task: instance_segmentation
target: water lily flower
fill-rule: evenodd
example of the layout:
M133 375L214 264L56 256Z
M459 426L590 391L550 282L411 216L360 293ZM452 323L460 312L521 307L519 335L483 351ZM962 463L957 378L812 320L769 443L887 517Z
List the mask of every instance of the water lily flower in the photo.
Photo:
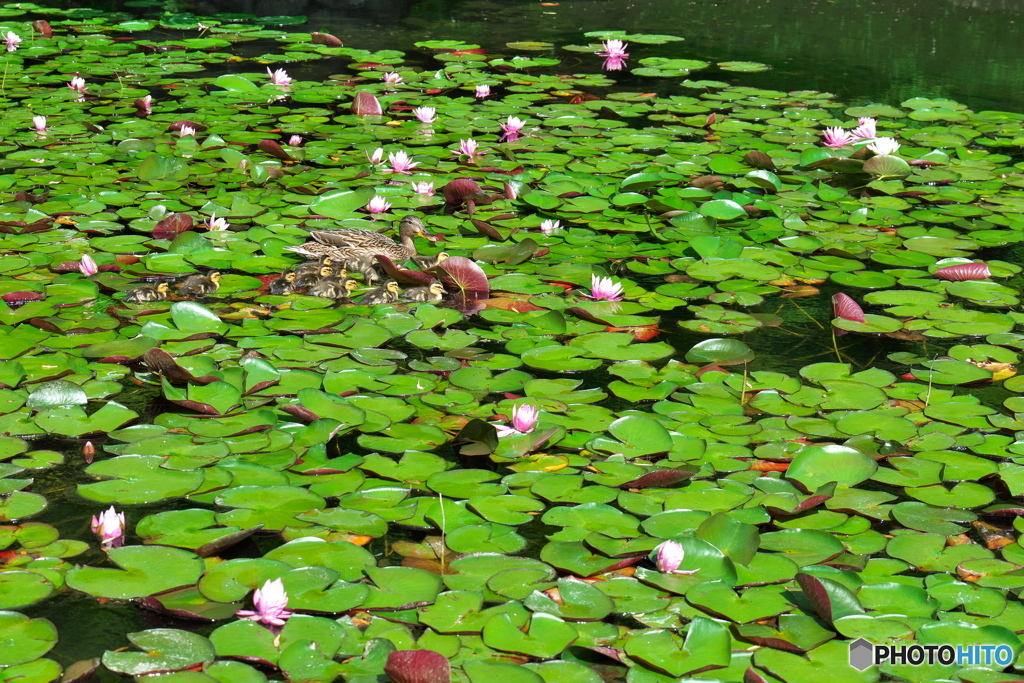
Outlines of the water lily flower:
M540 228L541 232L546 235L551 235L556 233L561 230L560 221L547 219L542 221Z
M415 192L429 197L435 195L434 183L431 181L424 181L420 182L414 182L412 186Z
M373 152L365 151L364 153L366 157L370 164L374 165L382 163L383 156L384 152L384 148L376 148Z
M485 98L490 96L491 92L490 85L484 84L480 84L475 87L475 98Z
M392 84L399 84L403 82L402 76L397 72L388 72L383 74L383 79L385 83Z
M301 146L303 142L303 137L294 134L289 137L287 144L294 147Z
M609 56L603 61L602 68L607 71L615 71L622 70L626 64L626 60L621 57L615 56Z
M512 426L502 425L496 425L497 436L501 437L518 434L526 434L533 431L537 422L539 411L536 407L524 404L521 404L514 407L512 413Z
M203 22L198 22L197 29L198 31L202 32L211 28L207 26L202 23Z
M80 93L85 93L88 89L85 82L84 78L79 76L74 76L71 80L67 85L67 87Z
M83 254L79 263L79 269L82 274L86 276L95 275L98 271L98 266L92 257L87 254Z
M824 146L835 149L841 148L852 143L857 139L851 132L839 127L830 127L825 129L824 134Z
M226 231L230 224L225 218L218 218L212 213L206 227L211 231Z
M124 535L126 524L124 513L118 513L112 505L108 510L101 512L99 516L93 516L91 522L91 531L98 536L104 549L116 548L124 545Z
M272 71L268 66L267 71L271 84L286 86L292 84L292 79L283 68Z
M46 132L47 128L46 116L37 115L32 118L35 131L41 133Z
M283 626L288 618L292 615L292 611L287 609L288 597L283 585L283 581L279 578L275 580L266 580L261 589L257 589L254 594L254 602L255 610L239 610L236 615L248 620L274 626Z
M679 570L678 568L682 563L685 557L685 552L683 546L677 542L671 540L667 540L658 545L655 549L656 555L656 565L659 571L665 573L685 574L688 575L697 573L700 569L692 570Z
M515 141L520 137L519 133L526 123L517 117L510 115L505 122L499 124L503 131L502 141Z
M392 172L402 174L410 174L412 168L420 164L417 162L413 162L405 150L401 151L389 153L388 160L392 167L384 172Z
M424 106L422 107L418 107L413 110L413 113L417 120L423 123L433 123L436 119L436 108Z
M901 145L892 138L882 137L867 145L867 148L878 155L893 155L898 151Z
M191 126L186 125L182 125L179 131L179 137L195 137L196 129Z
M8 53L17 50L18 46L23 40L16 34L10 31L8 31L3 37L6 43Z
M629 44L619 39L609 39L601 42L605 52L598 52L598 56L625 58L629 58L629 54L625 51Z
M152 95L147 95L137 101L137 106L141 105L141 109L143 113L148 114L152 113L151 107L153 98L152 99Z
M591 293L589 297L594 300L617 301L621 301L624 289L622 284L614 282L611 277L600 277L596 275L592 275Z
M460 139L459 151L452 151L457 156L467 155L472 163L477 155L485 153L483 150L478 150L478 144L475 140L471 139Z
M876 124L877 122L875 118L863 117L858 119L858 127L852 130L851 133L856 139L870 139L876 137Z
M386 212L387 210L391 208L391 204L387 202L385 198L375 195L369 202L366 207L369 212L375 214Z

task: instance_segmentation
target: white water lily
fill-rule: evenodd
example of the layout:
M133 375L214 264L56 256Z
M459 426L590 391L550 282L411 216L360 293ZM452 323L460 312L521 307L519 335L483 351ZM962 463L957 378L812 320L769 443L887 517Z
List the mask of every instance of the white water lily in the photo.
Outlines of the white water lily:
M892 138L882 137L867 145L867 148L878 155L893 155L898 151L901 145Z

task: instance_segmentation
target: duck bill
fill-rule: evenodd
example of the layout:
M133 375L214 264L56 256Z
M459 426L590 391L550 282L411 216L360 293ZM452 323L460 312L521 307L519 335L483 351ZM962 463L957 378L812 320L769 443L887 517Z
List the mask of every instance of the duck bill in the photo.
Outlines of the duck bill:
M438 236L433 234L427 233L425 230L421 230L418 235L432 242L438 242Z

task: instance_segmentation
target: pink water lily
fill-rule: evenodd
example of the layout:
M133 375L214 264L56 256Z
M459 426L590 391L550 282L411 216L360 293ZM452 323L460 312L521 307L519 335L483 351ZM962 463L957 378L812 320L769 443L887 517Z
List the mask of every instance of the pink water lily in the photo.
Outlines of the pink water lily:
M420 182L415 182L411 185L416 193L429 197L435 194L434 182L430 181L422 181Z
M621 301L623 295L624 289L622 284L614 282L611 277L600 277L596 275L592 275L592 280L590 298L594 300L617 301Z
M391 208L391 204L384 198L379 196L374 196L369 202L366 207L370 213L377 214L385 212Z
M303 145L303 139L301 136L292 134L289 138L287 144L290 146L297 147Z
M392 168L384 172L392 172L402 174L410 174L412 168L420 164L417 162L413 162L405 150L401 151L389 153L388 158Z
M417 120L423 123L433 123L436 119L436 108L424 106L413 109L413 114Z
M366 157L370 164L376 165L382 163L383 158L384 150L383 148L376 148L373 152L365 151L364 153Z
M207 223L207 228L211 231L226 231L230 224L225 218L218 218L212 213Z
M841 148L855 142L857 138L849 131L838 127L827 127L824 132L824 138L823 145L830 148L837 149Z
M34 128L36 132L42 133L47 131L47 121L45 116L38 115L33 117L33 122Z
M288 597L283 585L283 580L279 578L274 580L267 580L260 589L255 590L254 601L255 610L240 610L235 614L243 619L274 626L283 626L292 615L292 611L287 609Z
M686 575L691 575L697 573L701 569L689 570L682 570L678 569L685 558L685 552L683 546L676 541L666 540L657 546L654 550L656 554L656 565L659 571L663 573L670 573Z
M18 49L18 46L23 40L16 34L10 31L8 31L3 37L7 47L7 52L12 52Z
M97 516L93 516L91 520L91 531L98 536L104 549L116 548L124 545L124 536L126 525L124 513L118 513L112 505L108 510L102 512Z
M539 411L536 407L524 404L521 404L514 407L512 413L512 426L502 425L495 425L498 438L518 434L526 434L534 431L538 418Z
M878 155L894 155L899 149L902 146L892 138L882 137L867 145L867 148Z
M196 131L194 127L186 125L182 125L179 131L179 137L195 137Z
M626 60L621 57L615 56L609 56L603 61L602 68L607 71L618 71L623 69L626 65Z
M283 68L272 71L269 67L266 70L271 83L277 85L286 86L292 84L292 79Z
M79 263L79 269L82 274L86 276L95 275L98 271L98 266L92 257L87 254L83 254Z
M388 72L384 73L382 77L385 83L392 84L399 84L403 82L402 76L397 72Z
M561 230L560 221L556 220L547 219L542 221L540 228L541 232L546 235L551 235L556 233Z
M618 39L608 39L601 42L605 52L597 52L598 56L625 58L629 58L629 53L627 53L628 43Z
M136 107L137 106L141 105L141 109L143 113L148 114L152 113L151 107L153 98L152 99L152 95L147 95L137 101Z
M873 139L876 135L876 124L877 122L875 118L863 117L858 119L858 127L849 132L857 139Z
M456 156L460 156L464 155L469 157L470 162L474 161L476 156L484 153L486 151L478 149L479 145L474 139L460 139L459 151L452 151Z
M484 84L480 84L475 86L475 94L474 92L476 98L485 98L491 95L491 90L490 85Z
M516 141L520 136L519 134L521 130L525 125L525 122L517 117L513 116L509 116L505 122L499 124L503 131L502 141L508 141L506 142Z
M68 88L80 93L84 94L88 89L85 82L84 78L79 76L74 76L71 80L67 85Z

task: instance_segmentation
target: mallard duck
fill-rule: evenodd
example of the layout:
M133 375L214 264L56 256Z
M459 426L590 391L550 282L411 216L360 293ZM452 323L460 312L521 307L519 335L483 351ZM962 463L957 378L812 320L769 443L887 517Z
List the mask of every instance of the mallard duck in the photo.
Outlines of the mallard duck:
M403 298L419 302L436 302L441 301L445 292L443 285L439 282L434 282L427 286L416 287L407 289L402 293Z
M401 263L417 254L413 238L419 236L435 242L437 238L427 232L421 220L415 216L409 215L402 218L399 227L399 243L379 233L369 230L350 228L334 230L316 230L309 232L316 242L308 242L302 245L285 247L287 250L310 257L329 256L340 261L360 256L372 257L378 255L385 255L394 262Z
M323 266L334 266L332 259L328 256L324 255L319 258L303 262L294 267L295 272L297 277L303 275L311 273L318 273Z
M380 274L374 265L375 256L357 256L347 259L347 268L352 272L362 274L364 281L368 284L372 284L380 278Z
M178 294L183 297L196 296L203 296L211 294L217 291L219 287L219 282L222 276L220 272L213 272L208 275L194 275L187 278L179 285Z
M341 302L346 302L350 299L352 292L360 287L360 283L356 279L334 276L323 279L310 289L309 294L315 296L332 299Z
M450 256L447 252L441 252L432 256L414 256L412 259L416 264L419 269L424 271L435 267Z
M147 284L131 290L127 292L123 300L126 302L137 303L163 301L167 299L170 288L168 282L161 282L156 284Z
M321 266L318 271L307 273L296 277L295 284L297 288L307 288L315 286L321 279L332 276L334 273L332 266Z
M396 301L400 293L400 289L397 282L393 280L388 280L381 286L365 294L360 303L364 305L371 305L388 303L392 303Z
M291 271L286 271L278 278L272 281L269 288L270 293L274 295L286 295L292 293L297 288L295 283L296 277L296 273Z

